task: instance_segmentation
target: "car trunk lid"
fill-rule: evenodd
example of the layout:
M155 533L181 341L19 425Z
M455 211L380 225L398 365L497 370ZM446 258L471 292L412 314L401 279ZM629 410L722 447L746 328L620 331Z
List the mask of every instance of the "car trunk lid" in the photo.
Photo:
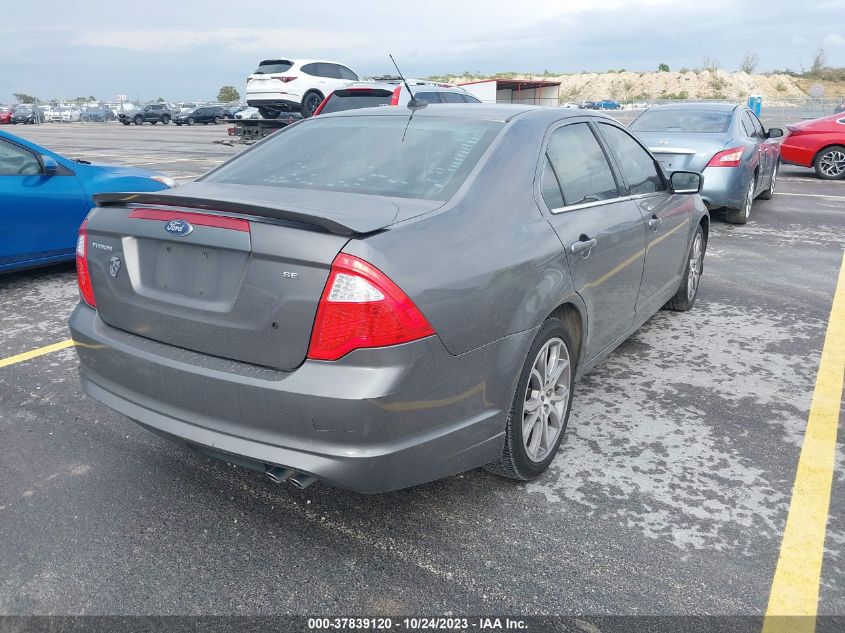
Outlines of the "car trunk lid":
M638 135L668 172L686 170L702 172L711 158L718 152L726 148L731 140L730 134L704 133L700 134L684 133L638 132Z
M373 196L340 195L334 192L306 192L273 188L274 197L255 192L256 187L218 186L199 183L170 191L132 194L102 194L94 197L99 206L90 213L86 227L89 268L99 315L106 324L141 336L197 352L283 370L293 370L304 361L317 308L333 259L351 237L382 229L404 214L395 200ZM417 201L409 201L405 213L419 212Z

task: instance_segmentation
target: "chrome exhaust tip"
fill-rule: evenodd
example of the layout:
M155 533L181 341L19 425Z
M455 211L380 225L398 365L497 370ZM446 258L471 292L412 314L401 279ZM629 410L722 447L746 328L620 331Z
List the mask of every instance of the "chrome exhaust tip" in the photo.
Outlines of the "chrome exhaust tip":
M302 490L308 487L317 481L317 477L308 474L302 473L297 473L289 478L290 483L300 490Z
M285 482L293 476L297 474L295 470L282 468L282 467L275 466L273 467L269 467L266 471L266 475L275 483L279 484Z

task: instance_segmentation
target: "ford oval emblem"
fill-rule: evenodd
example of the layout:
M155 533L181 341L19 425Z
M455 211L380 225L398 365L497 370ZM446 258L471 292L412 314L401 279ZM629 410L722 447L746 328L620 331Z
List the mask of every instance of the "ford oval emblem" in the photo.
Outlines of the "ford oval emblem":
M179 219L171 220L165 223L164 230L168 233L172 235L181 237L189 235L193 230L193 226L185 220Z

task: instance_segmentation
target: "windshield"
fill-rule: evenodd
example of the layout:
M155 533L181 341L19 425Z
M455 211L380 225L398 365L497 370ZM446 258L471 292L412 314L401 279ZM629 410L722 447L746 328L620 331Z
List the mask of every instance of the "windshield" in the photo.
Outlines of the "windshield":
M14 109L15 114L16 113L27 113L32 112L32 107L27 105L25 106L19 106Z
M721 133L727 132L731 122L732 112L718 111L671 110L652 110L644 113L632 123L631 129L640 132Z
M285 60L266 60L261 62L258 68L254 72L254 74L268 74L283 73L289 70L293 66L292 62Z
M411 120L406 116L351 116L347 117L317 117L287 128L224 165L203 180L209 182L298 188L446 201L456 192L502 127L504 123L444 117L416 117Z

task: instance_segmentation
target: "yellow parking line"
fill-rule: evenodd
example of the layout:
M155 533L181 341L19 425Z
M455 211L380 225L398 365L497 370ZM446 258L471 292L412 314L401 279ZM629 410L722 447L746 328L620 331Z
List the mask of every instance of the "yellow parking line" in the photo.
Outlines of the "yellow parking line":
M763 633L811 633L815 631L826 528L834 470L837 429L842 399L843 381L845 377L845 253L843 257L825 338L806 430L800 455L786 524L763 627Z
M2 359L0 359L0 368L8 366L56 351L70 347L74 345L74 341L70 339L62 341L13 356Z

